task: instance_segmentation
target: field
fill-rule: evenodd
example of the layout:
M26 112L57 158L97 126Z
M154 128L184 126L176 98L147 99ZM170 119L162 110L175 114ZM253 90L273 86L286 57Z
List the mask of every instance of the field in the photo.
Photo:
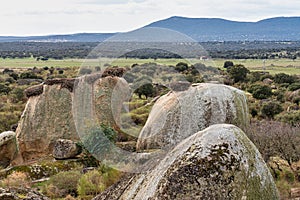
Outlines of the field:
M23 59L0 59L0 69L9 68L19 69L23 68L42 67L46 66L51 67L59 67L63 68L68 67L93 66L101 66L105 64L110 64L114 66L119 66L121 67L130 66L135 63L140 64L146 63L153 62L165 65L175 65L179 62L185 62L189 64L199 63L200 62L208 66L211 66L219 68L223 68L223 65L226 60L222 59L207 60L205 61L198 59L134 59L126 59L122 58L118 59L100 59L102 60L92 59L87 60L81 59L70 59L58 60L50 59L46 61L37 61L33 58L27 58ZM265 60L257 59L240 59L238 60L230 60L237 64L241 64L243 65L252 71L262 71L265 65L265 70L273 74L280 73L295 74L300 75L300 59L295 60L287 59L269 59Z

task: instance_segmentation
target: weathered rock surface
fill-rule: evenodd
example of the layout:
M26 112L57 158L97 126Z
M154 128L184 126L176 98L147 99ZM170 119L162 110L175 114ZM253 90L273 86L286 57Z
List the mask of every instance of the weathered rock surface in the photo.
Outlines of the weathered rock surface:
M22 164L25 162L41 158L52 154L55 142L59 139L69 139L76 142L80 140L78 132L85 134L80 125L85 124L85 119L97 119L97 122L106 124L116 128L118 127L118 121L122 107L122 103L124 99L125 92L128 92L127 83L123 78L107 76L109 77L102 78L97 75L91 75L76 79L53 79L45 81L44 83L26 90L26 94L29 99L21 118L16 131L19 148L19 152L12 164Z
M120 116L123 105L124 100L128 97L129 93L129 88L127 82L123 78L108 76L104 78L100 78L102 74L93 74L93 75L82 77L77 81L74 96L74 101L73 108L74 116L76 125L78 130L81 137L85 135L86 129L84 125L87 121L96 124L105 124L110 126L117 130L119 129L120 125Z
M63 88L62 85L48 85L44 84L42 94L30 97L27 103L24 111L22 115L16 132L19 145L19 154L17 158L14 162L14 164L18 164L43 157L52 153L53 147L56 140L62 138L66 139L79 140L76 130L72 114L72 93L67 88Z
M82 149L74 142L70 140L62 139L58 139L55 143L53 151L53 157L56 159L68 159L73 158L80 154L82 151Z
M0 166L5 168L5 167L9 166L10 163L16 155L16 154L18 150L16 139L16 135L15 132L9 131L7 131L0 134Z
M33 189L22 188L4 189L0 188L0 199L3 200L50 200L50 199L36 191L32 190Z
M94 199L95 200L115 200L120 199L124 200L177 199L253 199L261 200L264 199L279 199L278 193L272 177L258 150L242 131L242 130L232 125L221 124L219 125L214 125L189 137L176 146L154 169L144 174L134 175L125 177L118 183Z
M235 88L219 84L201 83L203 84L196 84L189 88L188 90L180 92L171 92L160 98L153 107L146 123L139 136L137 146L137 150L154 149L175 145L179 142L195 133L204 129L214 124L226 123L238 125L240 127L245 127L248 123L248 114L246 98L243 92Z

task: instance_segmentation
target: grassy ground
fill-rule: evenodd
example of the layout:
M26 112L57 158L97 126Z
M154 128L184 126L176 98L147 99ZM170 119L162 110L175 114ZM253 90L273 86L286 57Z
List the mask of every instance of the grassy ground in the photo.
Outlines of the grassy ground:
M69 67L92 66L102 66L105 64L110 64L116 66L122 66L120 67L130 66L135 63L140 64L154 62L165 65L175 65L179 62L185 62L190 64L202 62L203 63L210 66L222 68L224 63L227 60L221 59L217 59L205 61L202 61L198 59L155 59L157 60L151 59L104 59L100 60L94 59L87 60L81 59L73 59L55 60L51 59L47 61L37 61L33 58L27 58L25 59L0 59L0 69L9 68L22 68L51 66L56 67ZM245 59L238 60L231 60L236 64L242 64L251 70L255 71L259 70L263 70L263 66L265 66L265 70L273 74L279 73L296 74L300 74L300 58L294 61L290 59L270 59L265 61L261 60Z

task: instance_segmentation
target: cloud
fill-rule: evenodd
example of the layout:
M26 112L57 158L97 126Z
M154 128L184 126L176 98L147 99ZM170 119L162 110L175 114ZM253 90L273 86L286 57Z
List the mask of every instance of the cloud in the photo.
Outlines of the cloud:
M14 0L9 0L0 6L0 22L3 26L0 30L0 35L20 35L62 33L89 32L116 32L132 30L150 23L157 20L173 16L200 17L217 17L234 20L245 21L256 21L264 18L278 16L288 16L299 15L300 5L300 1L296 0L287 0L283 2L278 0L249 0L245 1L235 0L227 0L225 4L223 0L167 0L163 1L155 0L42 0L28 0L24 1Z

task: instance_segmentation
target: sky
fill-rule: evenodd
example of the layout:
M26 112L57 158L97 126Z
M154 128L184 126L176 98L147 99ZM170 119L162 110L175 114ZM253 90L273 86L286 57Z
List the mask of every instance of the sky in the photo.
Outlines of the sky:
M0 32L0 36L18 36L80 33L85 32L96 32L100 33L115 32L124 32L133 30L144 26L152 22L173 16L219 18L240 21L256 21L267 18L282 16L300 16L300 0L195 0L97 0L8 0L2 2L0 6L0 21L1 25Z

